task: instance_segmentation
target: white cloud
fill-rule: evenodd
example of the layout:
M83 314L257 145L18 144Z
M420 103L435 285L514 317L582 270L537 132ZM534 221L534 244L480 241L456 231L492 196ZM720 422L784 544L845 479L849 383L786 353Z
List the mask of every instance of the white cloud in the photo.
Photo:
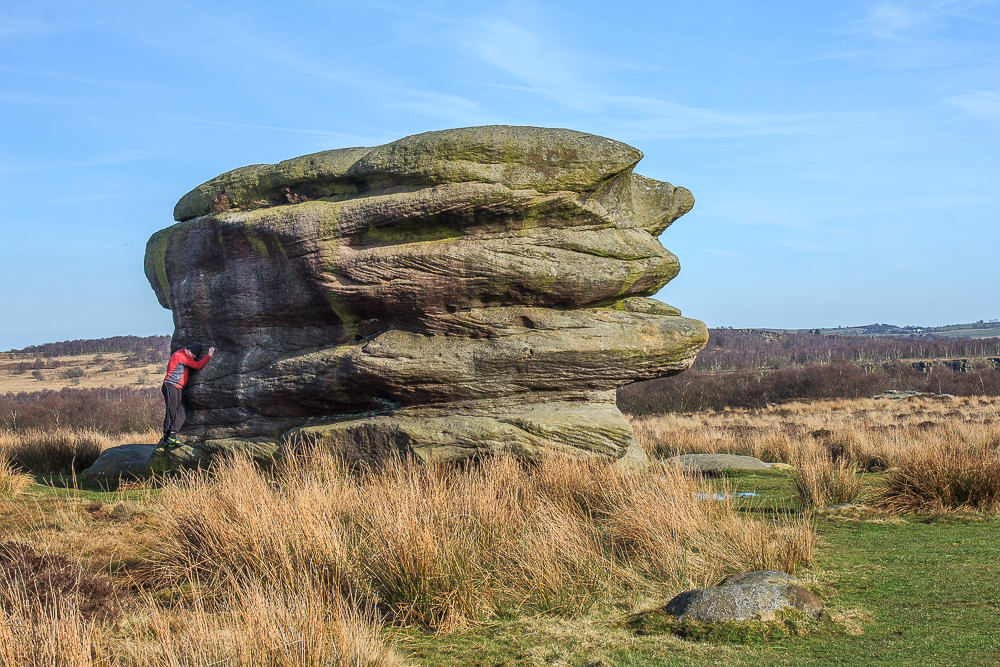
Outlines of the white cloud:
M469 26L464 46L485 62L511 75L527 85L527 89L547 95L572 108L583 111L595 111L595 101L578 69L577 63L583 58L582 54L575 54L503 18L477 21Z
M955 106L971 114L993 120L1000 120L1000 92L986 90L976 90L946 98L945 102Z
M616 126L635 138L712 138L811 133L817 131L817 117L803 114L784 114L719 110L694 106L648 96L616 94L604 91L595 80L597 73L608 67L608 63L595 63L590 55L576 51L528 30L505 18L476 21L467 27L462 45L474 56L515 79L517 83L486 84L506 89L546 97L574 111L612 117ZM613 68L627 68L628 64L618 63Z
M94 155L84 160L41 163L43 162L8 164L0 164L0 174L14 174L66 169L78 169L108 166L163 158L163 156L148 151L138 150L124 150Z
M379 139L348 133L316 129L261 124L243 123L185 116L167 116L168 119L188 122L199 125L227 128L237 130L249 130L256 131L260 130L298 134L318 135L336 137L341 140L357 145L373 145L379 143Z
M884 4L875 7L870 11L869 15L858 24L859 29L874 38L890 40L900 39L906 33L920 25L927 19L927 13L901 5L894 5Z
M920 1L881 3L873 7L865 18L856 22L854 26L856 32L875 39L891 41L902 40L917 32L933 26L950 16L962 16L979 7L994 4L995 0L918 0Z

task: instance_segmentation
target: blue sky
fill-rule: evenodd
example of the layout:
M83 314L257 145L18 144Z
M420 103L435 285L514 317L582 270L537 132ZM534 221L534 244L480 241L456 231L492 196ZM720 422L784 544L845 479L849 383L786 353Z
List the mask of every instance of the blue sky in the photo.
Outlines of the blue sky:
M159 306L141 271L144 245L151 232L170 224L173 203L190 188L225 170L342 146L378 144L425 130L495 123L567 127L624 140L646 153L636 171L692 189L696 208L664 233L661 241L681 258L682 272L658 296L713 326L809 327L875 322L935 324L998 318L1000 178L1000 5L986 1L864 2L565 2L533 3L399 2L69 3L4 1L0 15L0 350L63 339L171 332L170 314Z

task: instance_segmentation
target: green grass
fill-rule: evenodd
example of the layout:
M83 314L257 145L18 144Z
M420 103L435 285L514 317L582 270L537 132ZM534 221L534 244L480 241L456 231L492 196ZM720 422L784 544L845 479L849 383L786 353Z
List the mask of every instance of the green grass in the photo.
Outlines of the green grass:
M599 609L579 618L521 617L491 622L471 630L441 636L412 629L390 631L400 652L419 664L437 665L594 664L633 666L730 664L735 665L982 665L1000 663L1000 518L979 516L887 519L874 514L867 518L846 519L820 515L815 519L821 542L817 561L803 579L821 595L837 624L823 624L818 632L804 637L790 636L744 644L686 641L669 634L637 636L626 628L630 609ZM755 473L730 474L728 484L733 491L757 491L763 497L746 500L747 511L758 513L797 511L798 505L790 473ZM855 637L847 630L860 626L864 633Z
M27 493L45 497L62 498L76 498L106 501L138 498L159 493L160 488L154 485L149 491L144 490L118 489L117 484L109 481L95 481L85 477L62 474L52 474L32 473L35 483L26 489Z

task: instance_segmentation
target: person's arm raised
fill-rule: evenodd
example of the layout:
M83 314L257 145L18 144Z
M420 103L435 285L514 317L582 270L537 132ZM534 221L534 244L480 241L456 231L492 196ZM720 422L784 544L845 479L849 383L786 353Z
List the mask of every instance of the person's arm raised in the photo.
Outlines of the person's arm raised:
M192 360L192 362L186 364L192 369L197 370L203 368L209 361L215 353L215 347L210 347L206 356L200 360Z

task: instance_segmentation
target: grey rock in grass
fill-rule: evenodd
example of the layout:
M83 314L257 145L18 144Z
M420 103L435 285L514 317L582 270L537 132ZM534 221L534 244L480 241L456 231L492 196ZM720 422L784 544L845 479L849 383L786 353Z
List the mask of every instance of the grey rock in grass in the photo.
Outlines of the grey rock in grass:
M86 478L95 479L116 479L122 477L133 477L148 474L150 458L158 445L142 444L127 444L110 448L102 452L97 459L83 474Z
M678 465L687 470L697 472L710 473L721 472L727 470L767 470L771 468L771 464L750 456L720 453L705 453L701 454L686 454L675 456L665 459L664 463Z
M189 409L184 434L191 447L156 462L163 466L202 461L218 453L241 449L266 458L289 436L318 442L353 459L373 460L392 452L443 461L501 450L531 457L545 451L621 460L633 468L644 455L615 403L615 389L627 383L675 374L689 367L708 339L704 323L682 317L676 308L649 298L678 273L678 259L661 245L657 235L694 205L690 191L632 173L642 154L631 146L603 137L563 129L493 126L423 133L373 148L346 148L230 171L199 186L180 199L174 211L177 224L153 234L147 246L145 272L161 304L174 312L174 349L190 342L212 342L219 350L210 365L194 375L186 393Z
M753 620L766 622L777 620L780 612L791 609L818 618L823 610L823 605L819 598L809 591L792 583L753 582L723 585L686 591L672 598L663 609L683 621L688 620L706 623L720 623L730 621L748 621Z

